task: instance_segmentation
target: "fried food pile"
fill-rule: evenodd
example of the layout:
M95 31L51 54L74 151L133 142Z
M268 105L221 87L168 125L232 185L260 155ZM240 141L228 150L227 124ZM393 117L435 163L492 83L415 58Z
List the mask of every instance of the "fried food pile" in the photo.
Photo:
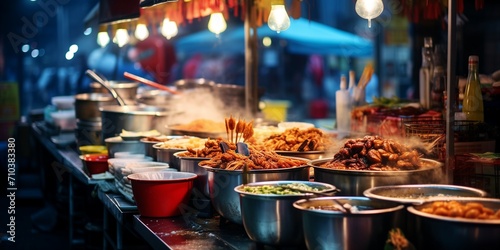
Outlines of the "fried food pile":
M220 148L219 143L223 141L223 139L219 138L217 139L207 139L204 144L204 147L200 148L187 147L187 151L181 154L179 154L179 156L184 157L191 157L210 158L214 157L217 155L222 154L222 150ZM227 143L230 149L234 150L236 149L236 145L231 143Z
M248 169L248 170L261 169L274 169L289 168L306 165L304 164L308 163L304 160L289 158L279 155L273 151L257 150L256 148L249 145L250 155L248 156L236 153L234 149L232 149L224 153L217 154L209 160L201 161L198 165L229 170L241 170L246 164Z
M492 220L496 220L500 219L500 209L496 211L492 209L486 207L482 204L477 202L473 202L461 203L457 201L434 201L431 206L427 207L421 209L421 211L426 213L444 216L450 217L463 218L473 219Z
M329 140L325 134L321 130L317 128L311 128L304 130L297 128L292 128L284 131L283 133L272 135L264 140L261 145L268 150L285 151L324 151L326 146L329 144Z
M364 138L352 139L347 140L342 148L336 153L331 161L324 163L321 167L345 170L372 170L383 171L406 170L415 170L420 168L424 165L421 160L420 155L416 150L411 149L392 139L384 139L378 136L365 136Z

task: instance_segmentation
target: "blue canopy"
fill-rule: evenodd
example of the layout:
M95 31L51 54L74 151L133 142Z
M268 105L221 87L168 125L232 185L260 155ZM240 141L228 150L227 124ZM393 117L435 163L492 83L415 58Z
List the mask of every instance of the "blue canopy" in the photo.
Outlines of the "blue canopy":
M334 55L354 57L371 57L373 54L373 45L371 41L348 32L339 30L329 26L302 18L294 20L292 18L290 28L279 33L272 30L265 24L257 29L257 34L259 38L268 37L285 40L288 51L292 53L303 54L313 54ZM190 53L244 53L244 27L240 26L232 29L229 29L217 36L207 30L180 38L176 42L176 48L179 52Z

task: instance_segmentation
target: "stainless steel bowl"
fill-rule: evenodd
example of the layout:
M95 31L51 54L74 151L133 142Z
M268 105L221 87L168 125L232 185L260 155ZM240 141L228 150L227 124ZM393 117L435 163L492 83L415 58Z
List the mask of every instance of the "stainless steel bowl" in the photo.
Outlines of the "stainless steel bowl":
M143 131L156 130L163 134L167 132L165 127L172 112L164 108L149 106L125 106L112 105L108 106L104 106L100 107L102 124L102 134L104 139L118 135L124 130L131 131Z
M108 150L108 153L109 157L113 158L115 153L118 152L128 152L136 154L145 154L145 149L143 144L139 141L124 141L121 137L117 136L119 137L112 137L105 139L105 144Z
M407 208L408 212L412 215L413 223L417 232L419 232L417 240L414 243L417 249L440 249L444 250L469 249L498 249L500 245L500 220L480 220L457 218L448 217L435 215L418 211L423 208L432 205L432 201L419 205L411 206ZM483 204L483 206L497 211L500 209L500 199L482 198L458 198L452 200L456 200L461 203L472 202L477 202Z
M384 249L385 242L389 231L397 225L398 217L404 206L393 202L379 200L375 200L365 197L339 197L325 197L308 199L304 199L294 202L293 206L300 211L302 220L304 237L307 249ZM311 209L311 207L326 206L335 206L334 199L343 204L347 203L351 205L359 208L359 212L349 214L338 211L334 211L315 209Z
M332 158L324 158L326 159L313 160L308 163L310 166L314 167L314 179L320 182L329 183L338 187L342 191L337 195L354 196L362 196L364 191L373 187L391 185L416 184L440 184L444 182L444 176L442 170L442 163L428 159L422 159L426 166L418 170L400 171L382 171L360 170L344 170L332 169L321 167L322 164L332 160Z
M363 192L364 196L371 198L396 202L404 204L419 204L427 201L458 198L465 197L487 197L488 193L482 190L474 188L454 185L436 184L415 184L413 185L394 185L374 187L366 190Z
M118 81L107 81L108 85L117 92L117 93L121 98L131 100L135 100L136 98L137 92L139 85L140 84L136 82ZM90 84L91 90L94 93L108 93L110 92L99 83L97 82L93 82Z
M155 144L152 146L156 154L157 161L169 163L171 167L176 169L182 171L180 165L180 157L177 157L173 154L184 151L187 149L169 148L163 148L162 145L161 141L160 143ZM188 171L189 172L190 170L194 170L194 167L190 167L184 166L184 170Z
M215 209L221 216L230 221L238 224L242 224L242 221L239 196L234 190L236 186L243 184L242 179L242 170L228 170L203 166L200 166L208 171L208 181L210 198ZM306 165L297 167L277 169L257 170L249 170L247 178L249 183L265 181L290 180L298 180L305 181L309 180L309 166Z
M294 202L305 197L310 197L311 193L281 195L271 194L257 194L244 191L244 186L261 186L266 185L273 186L289 184L304 184L312 187L317 188L326 193L335 191L335 187L329 184L316 182L304 181L269 181L267 182L256 182L238 186L233 190L238 193L240 198L242 222L246 232L250 239L263 244L279 246L305 246L302 229L302 222L299 210L293 208Z
M188 172L197 174L197 178L194 180L193 187L193 191L199 193L195 195L205 195L208 199L209 195L208 172L203 168L198 165L198 163L204 160L208 160L210 158L196 157L192 157L180 156L187 151L183 150L173 154L179 163L179 171L184 172Z
M453 199L463 197L485 197L489 194L481 190L473 188L453 185L429 184L415 184L413 185L394 185L374 187L366 190L362 193L366 196L373 199L391 201L408 206L414 204L421 204L427 201L446 199ZM410 219L411 215L406 211L401 217L399 225L405 236L413 243L421 232L415 230L414 221Z

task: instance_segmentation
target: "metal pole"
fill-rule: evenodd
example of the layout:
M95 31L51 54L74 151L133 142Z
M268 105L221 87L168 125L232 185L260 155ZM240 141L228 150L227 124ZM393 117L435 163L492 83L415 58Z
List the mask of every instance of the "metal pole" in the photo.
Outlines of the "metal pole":
M252 11L254 4L254 0L246 0L246 9L244 26L245 36L245 110L247 118L256 118L258 111L258 73L257 35L255 15Z
M446 131L446 150L445 171L445 175L447 183L453 183L453 172L452 168L455 164L454 139L454 133L453 129L456 98L456 89L457 85L456 76L456 6L456 0L448 0L448 30L447 53L447 88Z

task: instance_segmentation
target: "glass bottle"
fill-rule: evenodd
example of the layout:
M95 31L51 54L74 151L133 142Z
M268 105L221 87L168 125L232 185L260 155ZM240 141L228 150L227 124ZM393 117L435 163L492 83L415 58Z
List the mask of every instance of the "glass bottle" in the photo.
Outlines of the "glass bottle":
M420 103L423 108L429 109L431 105L430 102L430 83L432 75L433 69L433 58L432 54L433 46L432 37L424 37L424 46L422 49L422 64L419 73L419 87Z
M463 107L462 109L465 114L467 120L478 121L483 122L484 120L483 98L482 97L480 82L478 72L478 56L470 55L468 62L468 74L467 81L464 94Z

